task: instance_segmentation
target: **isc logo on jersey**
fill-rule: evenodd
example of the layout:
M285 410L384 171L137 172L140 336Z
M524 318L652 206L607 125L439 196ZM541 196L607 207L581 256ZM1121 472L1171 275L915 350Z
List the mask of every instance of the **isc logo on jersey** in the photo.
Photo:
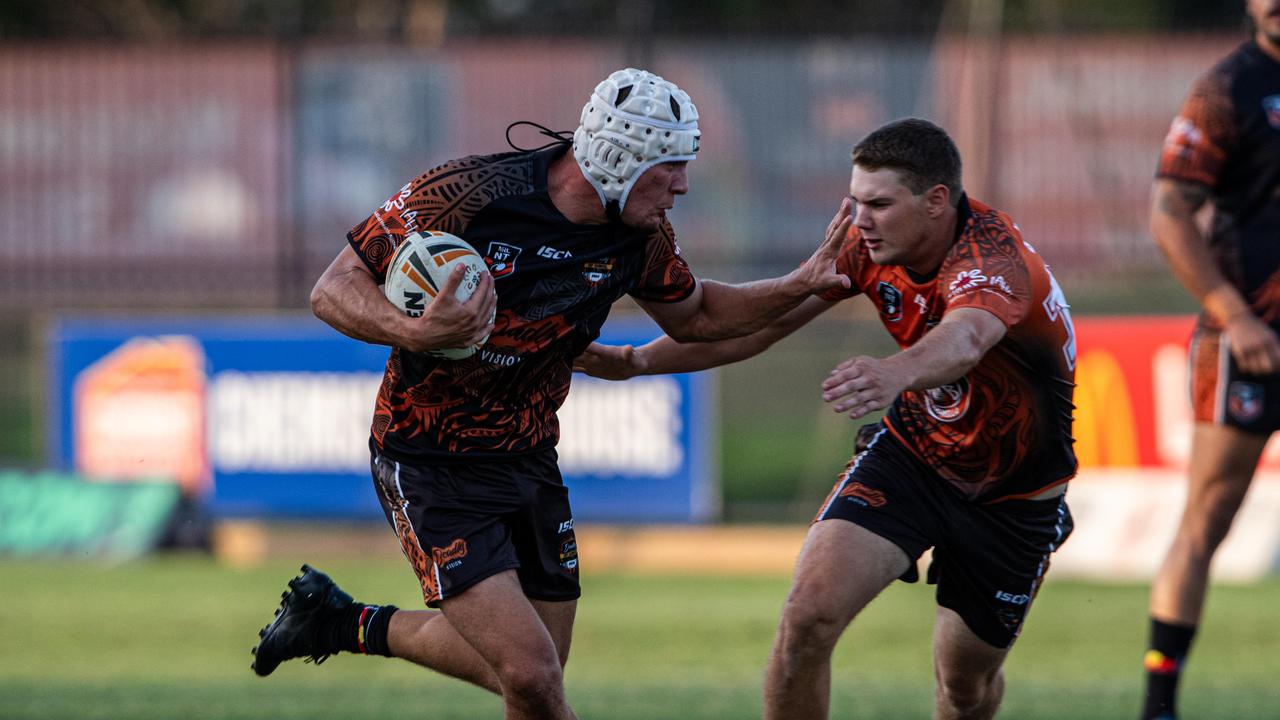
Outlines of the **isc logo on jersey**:
M480 273L486 270L482 257L465 241L449 233L429 231L425 233L414 232L407 235L398 247L388 266L383 291L388 300L404 313L412 317L420 317L444 285L456 265L464 265L466 273L455 294L457 301L464 302L470 298L479 284ZM483 344L484 340L471 347L428 351L431 355L451 359L461 359L472 356Z

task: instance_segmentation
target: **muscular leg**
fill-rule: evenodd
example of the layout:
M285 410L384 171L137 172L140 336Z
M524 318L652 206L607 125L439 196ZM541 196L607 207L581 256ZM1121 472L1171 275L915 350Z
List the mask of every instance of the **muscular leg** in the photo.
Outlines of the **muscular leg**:
M500 695L502 691L497 675L484 659L453 627L443 613L429 610L413 611L399 610L392 617L387 639L393 655L455 678L468 682ZM562 669L567 661L574 619L576 614L576 601L554 602L532 600L531 603L553 640Z
M1148 651L1144 657L1146 683L1141 718L1176 718L1176 698L1180 675L1201 615L1208 584L1212 558L1228 531L1246 493L1267 438L1208 423L1197 423L1194 430L1186 505L1174 540L1152 585L1150 604L1151 626Z
M764 695L764 716L766 720L793 718L809 720L827 717L830 697L831 656L837 640L856 614L892 581L907 570L910 560L897 545L851 522L837 518L815 523L810 529L801 552L792 588L786 602L766 671Z
M506 720L571 720L574 716L565 698L560 651L538 611L524 595L514 571L507 571L483 580L456 597L445 599L441 604L444 615L457 636L471 646L496 677L504 700ZM557 627L556 632L566 638L564 627Z
M469 643L461 637L441 612L426 610L411 611L401 610L392 615L388 632L388 644L393 655L455 678L463 680L500 695L502 691L497 676L489 665Z
M1008 651L991 646L976 636L967 626L957 613L948 608L938 607L934 630L935 720L987 720L995 715L1003 696L1004 686L1002 666Z
M576 613L577 600L565 601L550 601L530 600L531 605L537 613L551 637L557 651L561 668L567 663Z
M1188 626L1198 624L1206 591L1212 557L1226 535L1247 491L1267 437L1207 423L1197 423L1194 429L1187 499L1177 534L1153 583L1150 604L1151 616L1163 622Z

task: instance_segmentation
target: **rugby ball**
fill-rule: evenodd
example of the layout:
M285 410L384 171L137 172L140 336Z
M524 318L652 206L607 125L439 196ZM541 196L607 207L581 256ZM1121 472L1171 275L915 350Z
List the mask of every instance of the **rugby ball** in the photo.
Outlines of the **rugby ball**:
M424 233L415 232L408 234L397 248L387 268L383 291L385 296L394 306L411 317L420 317L439 292L456 266L463 265L467 271L454 296L461 303L469 299L479 285L481 273L488 271L481 255L465 241L451 234L437 231L428 231ZM484 344L484 340L474 346L427 351L430 355L456 360L471 356Z

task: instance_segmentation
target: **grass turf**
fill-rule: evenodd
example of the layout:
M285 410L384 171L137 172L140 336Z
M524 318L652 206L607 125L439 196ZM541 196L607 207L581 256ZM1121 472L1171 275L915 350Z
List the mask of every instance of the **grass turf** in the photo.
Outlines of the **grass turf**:
M277 562L251 570L230 570L205 557L171 556L115 567L65 562L0 562L4 602L0 609L0 718L348 718L429 717L435 719L501 717L500 702L485 693L398 661L337 655L321 668L290 661L265 680L251 674L249 650L296 566ZM762 667L789 581L777 578L655 577L597 574L587 576L567 682L571 701L582 718L758 718ZM1137 715L1145 624L1145 587L1058 582L1049 580L1007 665L1008 691L1001 717L1037 720L1131 718ZM930 634L933 609L931 589L896 583L855 622L836 653L832 718L928 718L931 706ZM1185 682L1184 714L1188 718L1280 718L1273 678L1280 666L1280 628L1271 609L1280 605L1280 581L1257 586L1216 586ZM402 563L379 560L366 566L311 557L360 599L420 607L413 577Z

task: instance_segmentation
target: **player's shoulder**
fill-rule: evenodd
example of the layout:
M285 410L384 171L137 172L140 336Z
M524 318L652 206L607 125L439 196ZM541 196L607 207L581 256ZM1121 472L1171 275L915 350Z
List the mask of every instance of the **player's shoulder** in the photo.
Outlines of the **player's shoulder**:
M496 154L471 155L448 160L422 173L410 183L416 191L443 186L460 187L498 183L512 184L531 188L533 180L533 152L508 152Z
M961 209L960 226L957 239L944 259L939 272L940 283L948 284L951 292L956 292L957 284L966 285L973 281L999 277L1009 281L1016 281L1028 276L1037 265L1043 265L1043 261L1033 261L1034 249L1024 242L1020 229L1008 214L984 203L966 197Z
M662 245L676 245L676 234L673 226L669 219L664 218L659 227L652 231L646 233L641 232L636 235L644 235L648 243L652 244L656 243ZM678 247L677 254L679 254Z
M1274 61L1270 60L1252 40L1240 45L1230 53L1220 59L1197 77L1192 86L1191 95L1214 95L1229 96L1243 83L1248 83L1260 75L1268 75L1274 72Z
M1232 52L1223 58L1209 70L1210 75L1214 73L1231 76L1245 75L1258 72L1274 72L1276 61L1270 58L1257 44L1253 39L1241 44Z
M1021 233L1015 221L1006 213L975 199L965 196L962 200L959 222L963 223L960 233L961 242L956 245L967 244L981 247L988 246L1020 250L1023 245L1021 241Z

